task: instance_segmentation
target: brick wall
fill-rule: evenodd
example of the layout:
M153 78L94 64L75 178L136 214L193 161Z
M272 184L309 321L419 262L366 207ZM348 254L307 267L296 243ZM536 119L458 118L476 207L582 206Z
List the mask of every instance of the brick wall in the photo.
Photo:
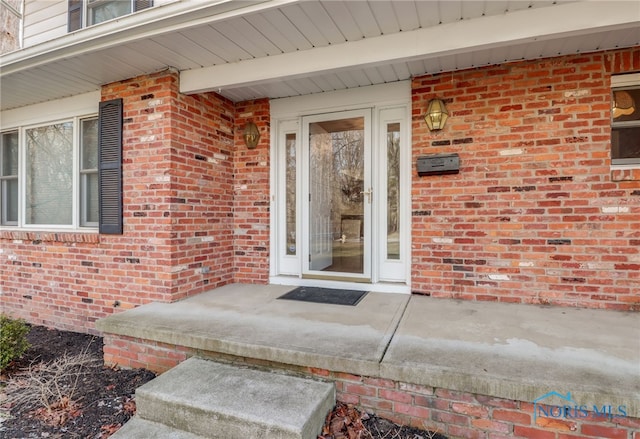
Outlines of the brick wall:
M534 404L530 403L418 385L377 378L372 378L325 371L315 371L318 375L335 381L339 401L362 407L396 423L439 432L451 438L484 439L522 438L539 439L604 438L639 439L640 419L627 417L610 418L589 412L580 414L574 418L534 416ZM545 413L551 413L550 408L546 407Z
M270 178L270 132L269 128L270 116L268 98L236 104L236 150L234 158L234 208L233 212L234 234L234 281L242 283L268 283L269 273L269 232L270 192L269 186ZM243 129L246 123L252 121L257 125L261 135L257 148L252 150L247 149L242 138Z
M396 423L439 432L451 438L484 439L526 438L531 439L588 439L599 438L622 439L640 439L640 419L628 417L609 417L597 415L592 412L563 416L556 410L554 416L543 416L553 411L547 406L543 406L544 411L534 416L536 406L531 403L420 385L376 377L369 377L315 368L307 368L245 358L240 358L136 338L106 334L105 339L105 364L149 369L160 373L166 371L193 355L228 362L237 362L267 369L279 369L336 383L337 400L377 414ZM621 414L616 408L611 408L612 414Z
M610 75L640 70L640 47L608 53L588 54L517 63L417 78L413 82L413 162L421 153L458 152L463 166L459 175L412 178L412 288L416 292L440 297L640 310L640 172L636 170L611 170L609 156ZM233 281L267 283L269 268L269 105L266 99L235 104L213 93L187 97L179 93L177 72L167 71L104 86L103 99L124 98L124 236L67 233L47 233L4 230L0 232L2 248L2 311L34 323L92 333L94 321L113 312L153 301L170 301ZM422 119L428 100L435 96L445 97L452 116L442 132L429 133ZM240 132L249 119L257 124L262 135L255 151L245 148Z
M178 93L178 73L167 71L107 85L102 90L103 101L121 97L124 101L123 158L124 234L120 236L77 233L43 233L4 230L0 234L2 245L2 311L36 324L83 332L94 332L94 321L111 313L153 301L171 301L228 283L233 278L233 204L234 104L214 94L187 96Z
M233 123L235 109L233 103L213 93L190 96L177 93L177 77L173 77L173 85L177 95L171 113L171 135L172 149L170 158L171 174L171 197L168 204L172 226L171 250L173 280L172 301L229 283L233 275L233 193L234 127Z
M439 432L451 438L482 439L524 438L535 439L574 439L581 438L640 439L640 419L627 417L610 418L589 412L566 418L556 410L558 417L534 416L534 403L518 401L424 386L383 379L316 370L315 374L326 379L335 380L338 400L365 408L396 423ZM544 413L552 413L547 406Z
M640 174L636 171L612 171L610 167L610 75L640 70L640 47L615 52L587 54L515 63L415 78L412 85L413 163L419 155L433 153L458 153L462 163L458 175L419 177L413 174L412 199L412 287L415 292L441 297L630 310L640 310ZM444 130L430 133L423 120L428 101L435 97L444 98L451 115Z

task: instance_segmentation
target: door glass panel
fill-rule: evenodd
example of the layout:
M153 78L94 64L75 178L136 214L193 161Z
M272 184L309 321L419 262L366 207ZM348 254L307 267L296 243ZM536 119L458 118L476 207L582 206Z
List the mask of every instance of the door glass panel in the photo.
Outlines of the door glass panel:
M400 226L399 222L400 216L400 153L399 149L400 141L400 123L391 123L387 125L387 226L387 259L394 259L396 260L400 258L399 249L399 240Z
M364 180L364 117L356 117L342 119L309 123L309 222L309 239L310 257L309 266L310 270L352 273L364 273L364 232L365 228L364 201L371 193L365 193Z
M285 140L286 168L286 198L285 202L286 206L286 255L296 255L297 250L296 245L296 165L297 161L296 152L296 133L286 134Z

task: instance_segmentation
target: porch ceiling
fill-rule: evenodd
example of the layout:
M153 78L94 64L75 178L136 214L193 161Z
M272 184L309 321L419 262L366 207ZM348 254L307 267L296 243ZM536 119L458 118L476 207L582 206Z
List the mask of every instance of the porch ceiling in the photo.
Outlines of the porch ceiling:
M49 42L0 57L0 97L2 110L14 108L99 89L101 85L172 67L181 71L181 89L187 93L209 90L217 91L235 102L260 97L279 98L398 81L422 74L450 71L523 59L528 59L640 45L640 3L636 1L426 1L422 0L328 1L237 1L187 2L163 6L69 34Z

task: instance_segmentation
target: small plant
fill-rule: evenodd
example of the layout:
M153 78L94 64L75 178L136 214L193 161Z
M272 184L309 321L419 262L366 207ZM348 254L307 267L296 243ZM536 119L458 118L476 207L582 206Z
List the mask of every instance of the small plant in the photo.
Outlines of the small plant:
M74 410L77 406L76 392L79 380L92 372L93 368L100 365L100 361L85 351L80 354L72 355L65 353L58 358L49 363L40 363L30 366L28 370L18 376L7 388L8 400L12 408L24 406L35 409L39 408L50 414Z
M30 330L30 328L23 320L13 319L7 316L0 315L0 370L4 370L12 361L22 356L30 346L26 337Z

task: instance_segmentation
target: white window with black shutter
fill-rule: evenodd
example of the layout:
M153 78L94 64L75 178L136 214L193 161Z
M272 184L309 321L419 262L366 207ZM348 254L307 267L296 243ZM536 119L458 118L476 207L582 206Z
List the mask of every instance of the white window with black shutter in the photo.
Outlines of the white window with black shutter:
M150 8L154 5L152 0L68 0L68 30L71 32L86 27L112 20L122 16Z
M98 231L110 234L122 234L122 100L109 101L98 104L96 95L92 93L87 95L6 112L2 115L7 128L0 133L0 228L51 231ZM99 109L99 114L86 114L86 107ZM49 120L53 113L63 117ZM83 112L76 116L78 110Z

